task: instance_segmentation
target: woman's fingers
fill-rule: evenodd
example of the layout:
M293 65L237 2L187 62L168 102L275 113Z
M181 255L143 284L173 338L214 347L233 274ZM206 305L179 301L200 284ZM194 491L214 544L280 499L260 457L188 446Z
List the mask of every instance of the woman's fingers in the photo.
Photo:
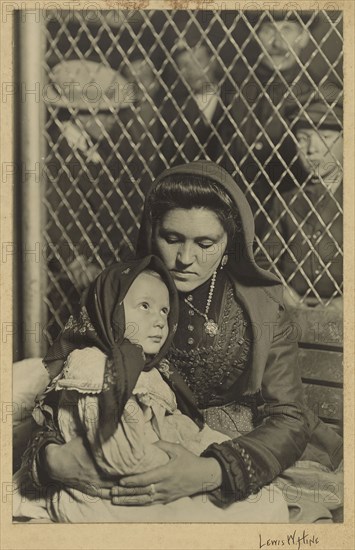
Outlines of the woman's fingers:
M145 487L153 483L156 483L165 480L170 474L169 462L167 465L157 467L147 472L123 477L119 482L122 487L138 487L136 486ZM173 458L186 450L181 445L163 441L159 441L154 444L167 453L169 458Z
M141 474L137 474L129 476L123 477L119 482L120 487L146 487L153 483L155 484L165 479L170 471L166 468L169 466L160 466L149 471Z
M136 496L128 496L112 497L111 502L113 505L124 506L137 506L150 505L154 503L154 499L151 496L147 495L140 495Z
M146 487L137 487L125 488L117 486L111 489L111 500L112 504L117 505L129 506L138 505L146 505L151 504L155 502L161 501L159 490L155 484L152 484Z
M110 488L104 488L92 483L80 482L76 483L73 483L71 486L90 496L97 497L108 500L112 499L111 498L112 482Z
M156 484L151 484L147 486L128 487L114 486L111 490L111 496L137 496L150 494L149 495L156 493Z

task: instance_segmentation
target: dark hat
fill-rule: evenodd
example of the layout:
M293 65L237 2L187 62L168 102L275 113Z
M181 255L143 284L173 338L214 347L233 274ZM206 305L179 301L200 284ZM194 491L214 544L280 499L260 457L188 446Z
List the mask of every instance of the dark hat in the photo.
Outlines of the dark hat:
M328 83L306 93L298 95L286 108L286 116L291 123L293 129L301 127L307 127L328 128L342 130L343 126L343 90L333 83Z
M311 10L303 10L297 11L286 9L282 10L278 9L279 10L253 10L244 12L246 18L251 25L262 24L263 22L282 21L293 21L298 23L303 26L307 26L309 29L315 27L319 22L319 17L318 12Z

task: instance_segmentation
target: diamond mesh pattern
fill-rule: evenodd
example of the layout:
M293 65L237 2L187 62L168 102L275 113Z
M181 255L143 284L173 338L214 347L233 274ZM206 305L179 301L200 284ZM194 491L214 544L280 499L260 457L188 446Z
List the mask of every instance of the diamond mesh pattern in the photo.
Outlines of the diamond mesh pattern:
M45 204L47 216L44 232L47 245L48 287L45 299L49 314L46 336L50 342L68 317L84 283L76 273L85 273L91 264L92 273L129 253L133 253L145 195L152 179L165 167L175 162L206 158L219 162L229 170L244 189L254 210L257 230L256 254L265 256L284 283L292 285L298 275L303 281L302 302L309 298L319 304L329 304L333 298L342 294L342 285L331 266L342 259L342 245L332 228L341 222L342 210L341 198L331 197L333 217L327 220L320 214L318 204L304 192L307 181L301 180L297 171L298 159L292 127L285 119L285 105L293 100L303 113L309 103L301 104L300 97L304 88L316 92L320 85L335 84L342 89L342 16L340 12L315 12L306 22L300 13L292 12L310 38L306 49L298 56L295 46L290 48L296 59L296 71L291 79L283 71L277 71L277 85L268 78L262 67L266 51L259 37L259 31L264 22L273 20L273 13L267 12L251 15L244 12L173 11L109 12L62 12L52 12L46 26L47 45L44 63L49 82L58 82L56 67L63 62L77 62L67 65L66 93L59 100L47 100L47 117L44 131L47 143ZM216 69L220 93L216 95L216 83L212 80L201 94L207 104L214 95L219 115L208 124L208 132L201 130L201 116L195 116L191 101L193 97L188 77L176 60L182 40L190 54L194 45L206 45ZM95 101L95 92L103 93L101 67L125 76L126 82L106 91L106 104ZM134 78L137 58L143 58L153 77L150 82ZM310 246L304 257L297 256L292 245L300 237ZM298 228L293 235L285 235L281 226L286 214ZM293 205L302 196L307 208L301 221L294 212ZM332 254L326 258L316 248L325 237L332 246ZM282 267L282 259L286 252L298 268L287 274ZM320 292L318 283L325 275L331 288L326 297ZM78 84L84 65L91 88L84 89ZM279 245L275 256L270 255L269 240L276 240ZM279 200L278 215L272 215L272 200ZM316 224L319 231L310 236L307 223ZM318 265L316 275L310 275L308 261ZM291 189L295 192L290 200L283 194ZM334 114L337 97L329 108ZM340 163L333 157L334 164L341 170Z

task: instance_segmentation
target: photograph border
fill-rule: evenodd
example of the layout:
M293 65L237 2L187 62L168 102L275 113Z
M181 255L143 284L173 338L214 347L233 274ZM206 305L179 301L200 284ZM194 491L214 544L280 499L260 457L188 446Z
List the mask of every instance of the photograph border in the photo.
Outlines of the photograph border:
M12 12L18 9L34 10L75 5L75 9L149 9L203 9L207 10L240 9L311 9L340 10L344 12L344 180L344 286L345 290L344 313L344 417L345 480L344 523L299 525L291 524L154 524L150 523L108 524L12 524L12 485L12 339L5 336L4 325L13 322L12 307L14 296L11 259L1 257L1 324L2 330L0 379L1 401L1 504L0 547L5 550L20 549L32 550L69 548L86 549L175 549L179 548L252 550L271 547L298 548L318 548L322 550L352 550L354 546L354 425L354 276L355 270L354 261L355 237L354 222L354 136L353 123L355 115L354 106L354 83L355 79L354 62L355 0L316 1L298 0L294 2L274 1L251 1L193 2L176 0L171 2L155 1L120 2L100 0L89 2L37 1L1 2L1 86L14 80L14 30ZM10 175L4 169L4 164L17 162L13 149L15 97L8 94L1 102L1 244L13 242L12 220L14 215L13 182ZM288 544L288 535L295 533L302 541ZM314 543L304 542L313 538Z

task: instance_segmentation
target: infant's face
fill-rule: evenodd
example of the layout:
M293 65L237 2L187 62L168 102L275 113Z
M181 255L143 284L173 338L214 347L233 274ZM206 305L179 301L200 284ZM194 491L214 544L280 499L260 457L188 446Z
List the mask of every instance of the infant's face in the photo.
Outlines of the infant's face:
M125 297L123 303L124 307L126 324L125 337L133 343L140 345L145 353L151 355L157 354L165 342L168 335L168 317L170 306L168 289L161 279L151 274L143 272L134 280Z

